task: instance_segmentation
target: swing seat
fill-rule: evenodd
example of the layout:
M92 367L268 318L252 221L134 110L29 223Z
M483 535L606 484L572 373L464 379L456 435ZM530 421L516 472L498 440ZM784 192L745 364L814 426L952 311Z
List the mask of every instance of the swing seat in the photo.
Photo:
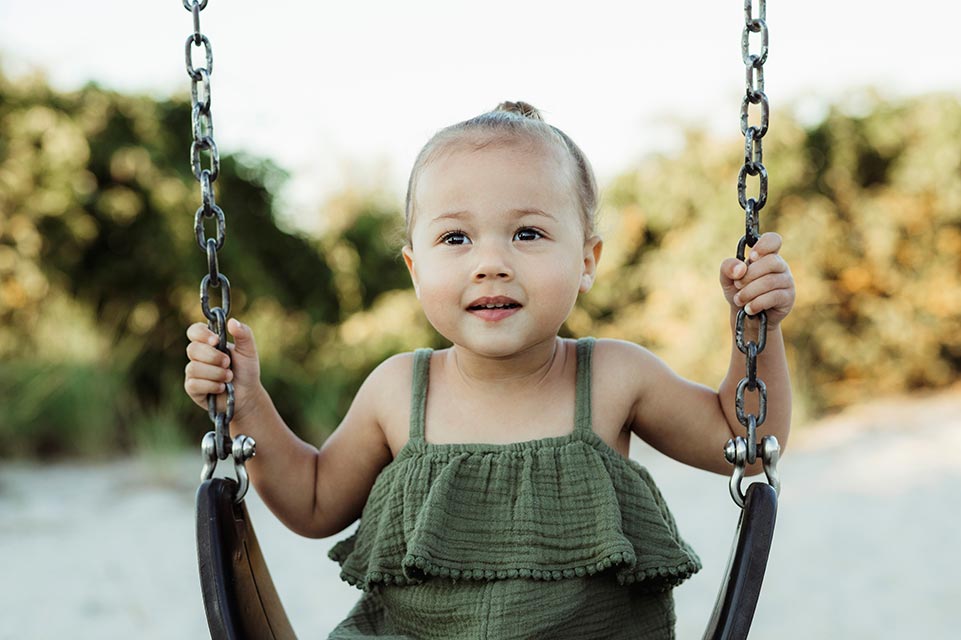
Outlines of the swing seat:
M296 640L296 636L277 593L262 554L245 505L233 502L237 483L226 478L214 478L201 483L197 496L197 544L202 592L208 625L212 640L243 640L253 638L268 640ZM725 578L703 640L745 640L750 629L761 588L772 542L777 509L777 494L768 483L752 483L748 488Z
M270 576L244 503L234 503L237 484L234 480L222 478L214 478L201 483L197 495L197 534L198 556L202 593L211 640L242 640L249 639L278 640L295 640L296 637Z
M738 524L734 546L729 561L726 578L719 592L713 613L704 636L704 640L744 640L748 635L758 600L773 538L777 507L777 494L773 487L766 483L753 483L748 486L743 510Z

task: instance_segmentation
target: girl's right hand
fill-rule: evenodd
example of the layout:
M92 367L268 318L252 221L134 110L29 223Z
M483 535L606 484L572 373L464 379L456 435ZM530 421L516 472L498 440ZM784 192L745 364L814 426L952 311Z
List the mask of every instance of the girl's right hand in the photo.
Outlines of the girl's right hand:
M198 406L207 409L207 394L218 394L217 410L223 412L226 406L225 384L232 381L236 400L233 419L238 420L246 413L251 402L255 400L260 387L260 366L252 330L235 319L229 319L226 330L234 337L234 343L227 342L230 358L216 347L220 338L203 323L194 323L187 329L187 336L190 341L186 349L189 361L186 367L184 388L188 395Z

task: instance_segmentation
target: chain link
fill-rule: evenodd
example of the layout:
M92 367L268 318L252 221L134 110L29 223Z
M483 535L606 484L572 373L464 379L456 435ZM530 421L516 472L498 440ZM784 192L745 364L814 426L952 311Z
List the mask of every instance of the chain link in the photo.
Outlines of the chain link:
M198 246L207 258L208 274L203 277L200 287L201 308L208 321L208 328L219 337L218 349L229 357L226 326L230 311L230 282L220 271L217 252L225 246L226 224L224 212L216 203L214 184L219 174L220 160L215 140L211 106L210 78L213 65L213 53L210 41L200 30L200 12L208 5L208 0L183 0L183 7L192 13L193 31L187 38L185 45L185 61L187 74L191 80L191 126L193 138L190 149L190 164L193 175L200 184L202 205L194 213L194 230ZM226 383L226 409L222 412L217 410L218 394L208 394L207 399L209 417L215 429L206 435L202 447L206 460L202 477L211 478L217 460L224 460L233 454L239 485L236 500L242 500L247 486L244 462L255 453L253 440L243 435L232 442L229 435L229 426L234 414L235 399L233 383ZM216 237L206 237L203 220L214 217L216 224ZM203 47L205 66L195 67L193 61L194 47ZM219 289L221 305L210 307L211 287ZM201 152L209 154L209 167L202 167Z
M768 57L769 35L766 19L766 0L757 0L758 16L754 17L752 0L744 0L745 20L741 41L742 60L745 66L745 94L742 100L740 114L740 129L745 138L743 163L737 178L737 198L745 217L745 231L738 243L736 254L738 259L746 262L746 249L755 245L760 237L759 211L767 204L768 190L768 174L763 162L762 138L767 134L769 123L769 102L764 90L764 65ZM764 310L752 317L743 308L738 310L735 326L735 344L746 357L746 375L738 383L735 394L735 409L738 420L746 431L746 437L739 436L729 442L724 455L735 467L731 482L731 494L737 504L744 508L744 494L740 486L746 464L754 464L758 458L759 447L769 481L779 490L776 467L780 449L774 436L766 436L761 444L757 439L757 428L764 423L767 413L767 392L765 384L757 375L757 358L766 346L767 316ZM746 392L758 393L758 414L745 412ZM746 319L757 319L757 340L746 340ZM749 176L759 178L756 198L747 196L747 181ZM751 53L751 34L758 34L760 41L758 53ZM758 105L759 124L750 124L752 105Z

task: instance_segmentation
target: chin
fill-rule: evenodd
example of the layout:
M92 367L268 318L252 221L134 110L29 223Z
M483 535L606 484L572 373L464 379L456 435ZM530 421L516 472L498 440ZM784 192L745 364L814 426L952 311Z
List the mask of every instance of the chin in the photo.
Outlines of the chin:
M487 338L480 336L473 336L451 342L460 349L466 350L479 356L490 358L505 358L521 353L539 344L556 339L556 335L539 338L526 337L516 336L491 336Z

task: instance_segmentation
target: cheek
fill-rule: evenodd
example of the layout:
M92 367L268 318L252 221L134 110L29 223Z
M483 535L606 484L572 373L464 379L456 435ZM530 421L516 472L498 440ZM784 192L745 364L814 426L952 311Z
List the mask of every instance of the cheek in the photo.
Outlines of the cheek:
M451 301L459 299L461 291L456 278L449 267L443 268L437 265L424 264L418 272L419 287L421 302L426 307L434 305L449 305Z
M433 328L450 340L452 335L451 331L455 331L461 314L461 297L462 289L454 286L449 278L432 277L420 278L419 295L419 302L424 315Z
M582 280L582 269L580 264L576 262L558 264L557 260L550 263L542 265L531 275L538 284L537 288L541 290L542 298L545 303L565 307L573 305L577 298Z

